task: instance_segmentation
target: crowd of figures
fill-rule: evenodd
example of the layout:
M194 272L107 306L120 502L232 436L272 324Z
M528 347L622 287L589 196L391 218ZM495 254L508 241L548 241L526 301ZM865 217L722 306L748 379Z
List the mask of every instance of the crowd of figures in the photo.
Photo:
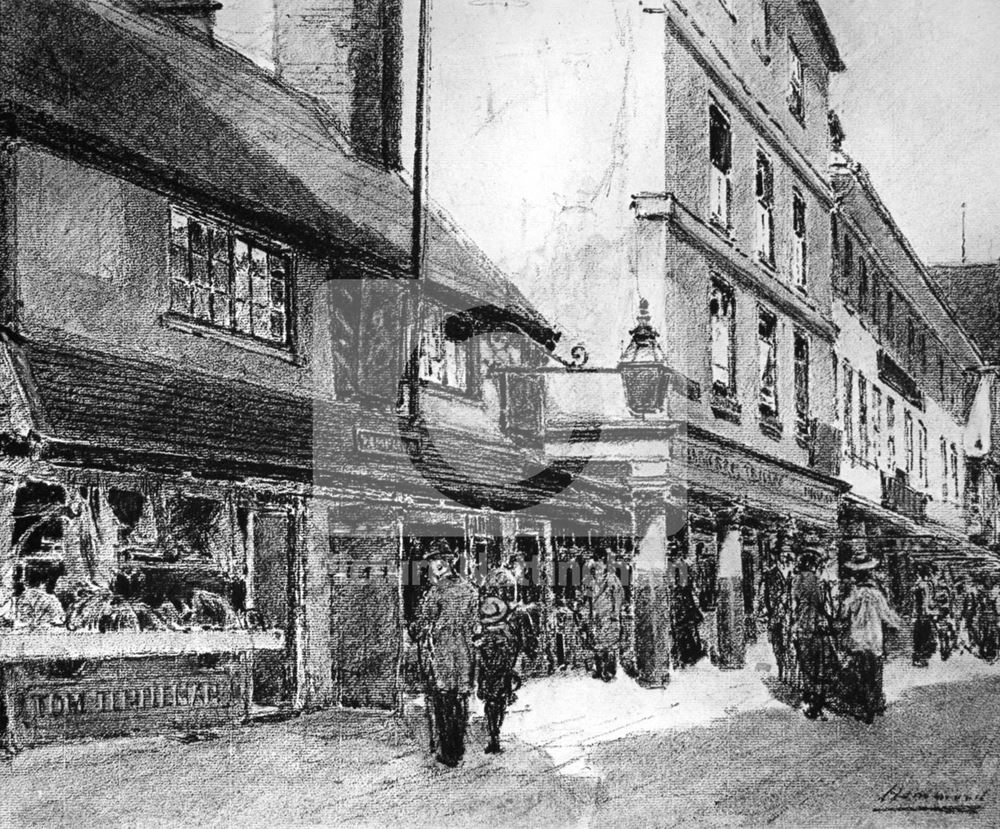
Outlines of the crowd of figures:
M775 656L779 681L800 694L806 717L826 719L825 711L837 711L870 723L886 709L882 670L888 657L886 632L899 629L903 623L887 597L878 560L858 555L841 566L838 587L824 578L828 564L819 548L806 548L797 553L782 553L763 574L760 615ZM925 669L936 651L944 661L959 649L993 663L1000 651L1000 584L985 574L973 580L956 579L929 564L919 564L912 590L912 666Z
M522 658L536 659L541 637L551 641L544 655L550 671L567 666L571 644L582 641L588 650L595 677L608 682L617 675L625 588L609 564L610 550L595 551L573 607L560 599L547 619L542 617L538 603L527 600L520 589L523 579L516 557L491 571L478 588L456 569L458 558L445 541L435 541L426 556L431 584L421 602L409 634L417 645L419 667L424 689L431 750L442 764L455 767L464 755L470 696L474 691L483 703L487 736L486 753L500 753L500 731L509 705L516 701L521 682L518 667ZM552 625L552 638L538 636L542 624Z

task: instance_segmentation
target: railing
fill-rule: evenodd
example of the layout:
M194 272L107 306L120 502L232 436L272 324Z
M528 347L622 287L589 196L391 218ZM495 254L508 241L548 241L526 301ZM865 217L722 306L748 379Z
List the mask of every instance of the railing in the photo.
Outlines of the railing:
M905 479L892 476L882 473L882 500L883 506L915 521L922 522L926 519L926 497L920 492L909 486Z

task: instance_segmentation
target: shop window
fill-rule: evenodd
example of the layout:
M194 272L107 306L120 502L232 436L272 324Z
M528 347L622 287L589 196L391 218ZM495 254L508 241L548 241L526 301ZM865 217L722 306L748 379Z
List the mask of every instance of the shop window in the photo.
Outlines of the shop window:
M66 492L62 487L41 482L31 482L17 489L13 511L13 549L18 556L37 556L61 560L64 552L64 518L66 514Z
M868 414L868 382L863 373L858 372L858 428L860 459L863 464L868 464L870 460L870 450Z
M735 361L735 295L733 289L720 280L713 279L711 288L710 311L711 356L713 388L717 394L734 397L736 390Z
M806 202L801 192L794 189L792 201L793 249L792 273L794 285L804 289L807 281L807 241L806 218Z
M729 118L719 105L713 102L709 107L710 202L710 221L727 232L731 230L731 206L732 186L731 182L732 150L731 128Z
M890 396L886 396L886 429L887 463L889 471L893 473L897 466L896 423L896 415L895 400Z
M171 276L170 312L174 315L215 328L250 337L274 345L287 345L289 341L289 284L291 268L291 256L276 243L261 241L219 224L189 215L171 208L170 270Z
M428 303L425 307L420 343L420 376L422 380L447 388L462 392L469 392L472 387L473 356L472 340L456 329L459 324L458 316L447 311L443 306Z
M774 419L778 417L778 367L777 344L777 318L774 314L761 310L758 319L759 408L762 417Z
M810 368L809 343L808 337L802 332L796 331L794 337L794 382L796 421L796 430L800 437L808 437L809 431L810 393L809 372Z
M177 494L167 499L168 541L170 558L187 558L216 559L222 551L219 547L220 524L229 519L223 508L222 502L202 497Z
M770 158L761 150L757 150L756 184L756 212L757 216L756 231L756 249L759 260L769 266L774 267L774 236L773 215L774 187L773 166Z
M800 55L793 41L789 40L788 48L789 64L788 106L791 113L800 123L804 122L805 116L804 85L804 66Z

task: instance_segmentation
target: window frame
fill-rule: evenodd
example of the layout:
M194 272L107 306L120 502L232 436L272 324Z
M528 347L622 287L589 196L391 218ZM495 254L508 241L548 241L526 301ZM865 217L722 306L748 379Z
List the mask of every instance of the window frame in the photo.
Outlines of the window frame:
M448 320L458 313L443 303L429 300L423 303L418 340L418 375L422 386L439 390L465 398L476 399L480 396L478 377L478 350L473 337L462 340L450 340L444 330ZM443 357L438 357L433 361L447 367L450 359L457 367L459 352L464 353L464 378L461 386L440 379L435 373L429 370L433 367L425 344L434 336L443 350ZM437 317L433 325L429 325L430 319L428 311L434 312Z
M758 306L758 333L757 337L758 349L758 405L761 416L767 419L777 420L780 415L779 395L780 389L780 367L778 349L778 315L768 309ZM773 378L770 388L766 384L766 376L769 372ZM770 329L770 337L766 338L763 332L766 323ZM767 346L769 356L766 363L762 349Z
M171 203L168 207L168 281L170 286L167 316L184 327L193 327L278 352L289 353L295 350L295 317L294 294L296 259L293 248L271 238L180 204ZM243 244L247 251L246 295L239 299L237 244ZM281 339L257 334L258 314L267 314L268 328L273 331L276 315L281 318L282 334ZM201 226L205 232L202 253L196 252L192 237L192 225ZM266 283L268 290L268 303L257 302L254 295L255 281ZM217 297L223 297L224 306L225 324L216 320ZM199 290L207 295L207 315L200 313L197 303ZM264 263L265 276L256 276L249 267L255 261ZM177 243L178 218L183 218L185 245ZM282 297L276 301L273 297L274 283L282 282ZM203 259L204 279L199 278L195 256ZM181 290L188 294L186 308L177 307ZM248 329L241 326L240 301L245 302L245 317ZM224 247L217 244L217 234L225 235ZM273 259L282 264L281 272L274 269ZM218 269L224 269L225 277L217 277Z
M805 291L808 283L808 240L807 203L801 190L796 187L792 191L792 228L793 232L792 275L793 284L800 290Z
M894 475L898 467L898 461L896 435L896 400L890 395L886 395L886 436L887 458L887 467L889 472Z
M908 477L912 476L915 466L916 459L915 454L913 419L912 413L908 410L904 410L904 415L903 419L904 427L904 470Z
M789 67L787 101L789 111L800 124L804 126L805 122L805 66L801 54L792 38L788 38Z
M713 96L709 102L709 120L708 152L709 158L709 223L722 230L728 235L732 235L732 122L728 112ZM725 147L716 149L716 138L724 133L725 138ZM716 124L723 128L725 132L716 131Z
M710 374L713 391L722 396L735 399L737 394L736 359L736 324L737 306L735 289L719 276L712 274L710 281L709 304L709 352ZM719 319L728 319L727 344L726 352L727 358L726 372L728 376L725 386L716 377L716 365L715 361L716 351L715 342L716 330L721 330L723 326L712 325L716 315L711 310L717 294L719 295ZM722 312L726 306L722 300L728 296L730 312L727 318Z
M800 437L807 437L809 433L809 428L811 405L810 395L811 345L808 335L803 330L795 329L793 333L793 351L794 373L793 381L795 404L796 430Z
M758 260L768 267L773 269L775 265L774 220L774 166L770 156L758 146L756 156L755 185L756 221L756 251Z

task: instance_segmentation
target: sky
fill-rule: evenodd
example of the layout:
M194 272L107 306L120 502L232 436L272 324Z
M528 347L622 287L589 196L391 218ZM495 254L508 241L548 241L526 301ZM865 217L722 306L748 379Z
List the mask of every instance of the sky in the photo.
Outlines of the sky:
M1000 39L1000 2L996 0L825 0L823 6L848 68L831 86L831 105L840 113L847 135L846 150L869 170L876 188L919 254L929 263L959 261L961 253L961 203L967 203L967 246L969 262L1000 259L1000 171L996 168L1000 140L1000 63L996 49Z
M847 135L846 150L868 168L877 189L916 249L929 264L960 260L962 204L967 203L967 249L969 261L1000 259L1000 177L995 163L1000 136L1000 63L1000 0L821 0L849 70L833 79L830 104L840 113ZM575 195L545 191L563 153L613 152L609 146L580 147L587 135L574 124L575 114L558 97L571 87L559 81L557 72L601 76L598 66L605 59L609 78L621 77L622 60L614 38L626 0L435 0L434 71L431 106L432 193L502 267L523 271L516 249L538 245L522 235L574 201ZM264 51L271 41L261 22L273 12L272 0L228 0L219 19L225 29L238 29ZM403 0L408 38L405 137L412 141L413 74L417 0ZM599 31L610 33L606 43L585 33L584 20L599 13L598 7L609 10ZM581 100L579 109L607 122L607 104L597 99L597 82L591 84L594 100ZM519 163L530 152L535 169L518 176ZM490 153L490 130L507 144Z

